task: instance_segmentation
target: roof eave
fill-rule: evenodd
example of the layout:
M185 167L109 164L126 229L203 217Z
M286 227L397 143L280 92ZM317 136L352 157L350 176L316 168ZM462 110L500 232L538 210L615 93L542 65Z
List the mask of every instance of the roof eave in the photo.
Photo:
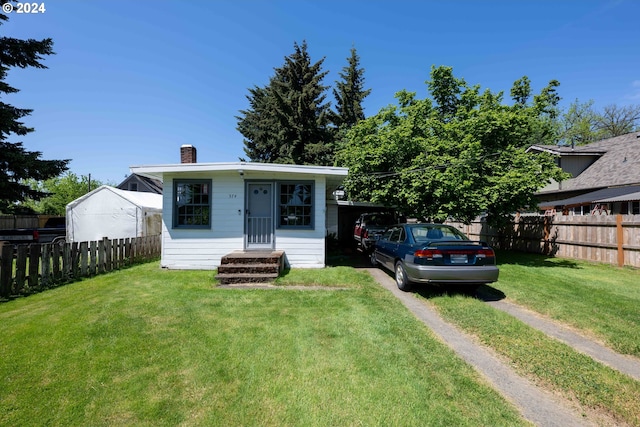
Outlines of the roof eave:
M153 165L130 166L131 172L147 177L162 180L165 174L176 174L204 172L241 171L268 172L298 174L321 175L341 177L346 177L348 173L348 168L324 166L294 165L289 165L269 163L231 162L229 163L200 163Z

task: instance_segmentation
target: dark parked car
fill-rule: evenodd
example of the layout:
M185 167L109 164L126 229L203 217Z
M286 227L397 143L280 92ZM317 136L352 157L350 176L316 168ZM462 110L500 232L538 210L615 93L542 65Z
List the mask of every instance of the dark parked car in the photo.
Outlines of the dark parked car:
M64 242L66 236L65 217L53 217L46 220L43 228L22 228L16 229L0 230L0 240L15 245L19 244L40 243L55 243Z
M363 250L366 253L372 249L377 237L383 233L388 226L393 225L396 221L396 220L391 213L376 212L374 213L367 213L361 214L355 223L353 235L357 246Z
M399 224L389 227L376 242L374 249L370 255L372 264L379 264L395 273L395 277L398 288L404 291L410 290L412 283L457 284L465 284L471 288L482 284L497 281L499 273L494 250L483 242L472 241L456 228L441 224Z

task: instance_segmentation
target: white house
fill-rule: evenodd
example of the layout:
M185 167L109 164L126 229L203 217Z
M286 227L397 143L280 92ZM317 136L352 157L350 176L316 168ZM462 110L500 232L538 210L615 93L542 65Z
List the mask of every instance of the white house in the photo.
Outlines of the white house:
M224 256L236 251L283 251L286 264L292 267L320 268L325 266L325 236L337 232L337 205L333 193L347 175L347 168L242 162L220 163L196 163L196 148L187 145L181 147L181 163L150 166L131 166L132 173L161 180L163 184L163 213L161 267L177 269L216 269Z

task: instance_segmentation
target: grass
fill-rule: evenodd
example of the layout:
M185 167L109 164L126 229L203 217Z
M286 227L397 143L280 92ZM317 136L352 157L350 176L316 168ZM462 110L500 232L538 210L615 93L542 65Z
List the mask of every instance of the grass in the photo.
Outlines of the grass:
M621 353L640 357L640 270L628 268L620 268L604 264L592 263L520 253L499 253L500 267L500 278L494 288L512 300L533 310L587 332L605 342L608 346Z
M422 294L438 309L445 319L454 323L509 360L514 368L537 383L577 401L585 410L606 415L621 423L640 427L640 383L588 357L528 326L507 314L493 308L478 299L463 295L421 290ZM484 286L482 292L490 291L496 298L506 297L523 305L601 338L617 350L638 355L640 324L638 309L640 301L640 271L616 268L611 266L521 254L502 254L500 280L490 287Z
M341 289L307 290L238 290L213 288L213 272L160 270L157 263L148 263L0 304L0 390L0 425L209 425L213 426L444 425L528 425L507 402L415 319L396 299L374 283L366 273L343 267L310 272L290 271L279 283L334 284Z
M475 298L459 295L449 296L443 295L429 300L438 309L445 319L456 324L464 330L478 337L480 341L508 359L512 367L541 386L555 391L579 403L585 410L606 414L618 421L623 421L629 425L640 426L640 382L599 363L564 344L551 338L503 312L494 309Z

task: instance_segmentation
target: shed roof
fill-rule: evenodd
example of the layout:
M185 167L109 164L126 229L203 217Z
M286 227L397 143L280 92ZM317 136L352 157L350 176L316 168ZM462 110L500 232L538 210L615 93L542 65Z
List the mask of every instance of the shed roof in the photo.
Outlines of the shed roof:
M66 207L74 207L87 200L94 194L104 191L108 191L129 202L141 208L148 208L160 210L162 209L162 195L153 193L123 190L107 185L103 185L69 203Z

